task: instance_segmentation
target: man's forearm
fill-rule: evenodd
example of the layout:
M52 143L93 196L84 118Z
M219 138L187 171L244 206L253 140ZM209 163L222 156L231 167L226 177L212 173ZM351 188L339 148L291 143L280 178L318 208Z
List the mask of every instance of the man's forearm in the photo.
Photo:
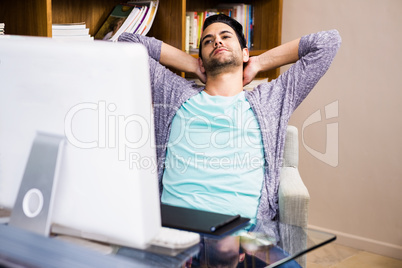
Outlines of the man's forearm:
M260 71L266 71L280 67L289 64L296 62L299 58L298 52L299 46L300 38L299 38L269 50L266 52L258 56L258 59L260 67Z
M190 73L194 73L196 72L198 67L198 63L197 59L196 59L190 55L176 48L165 43L162 43L161 53L160 58L160 63L168 67L171 67L179 71Z

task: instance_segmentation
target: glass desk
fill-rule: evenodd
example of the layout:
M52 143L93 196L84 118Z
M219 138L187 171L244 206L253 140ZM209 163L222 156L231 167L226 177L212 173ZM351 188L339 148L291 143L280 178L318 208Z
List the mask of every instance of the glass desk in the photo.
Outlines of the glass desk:
M124 247L110 246L111 250L109 254L101 253L90 247L60 240L53 237L46 237L0 223L0 266L8 267L14 265L21 267L277 267L283 264L287 267L300 267L298 263L305 264L305 254L336 239L335 235L275 222L258 223L249 230L240 230L229 236L221 237L203 236L199 244L182 251L174 251L167 249L152 247L146 250L142 250Z
M283 267L300 267L300 264L305 266L305 254L315 249L335 240L336 236L331 234L276 222L269 221L265 222L259 222L251 227L239 230L232 234L224 237L202 236L200 244L180 252L154 247L150 248L146 251L123 247L118 248L116 255L130 258L137 261L140 259L147 263L156 267L277 267L283 264Z

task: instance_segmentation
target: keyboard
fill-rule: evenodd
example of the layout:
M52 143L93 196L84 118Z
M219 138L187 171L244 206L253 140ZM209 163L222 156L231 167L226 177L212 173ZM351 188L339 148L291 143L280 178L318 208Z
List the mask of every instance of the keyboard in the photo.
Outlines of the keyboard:
M190 247L199 243L200 241L200 235L197 233L181 230L165 227L161 227L161 229L157 236L151 241L151 245L161 247L173 249L182 249Z

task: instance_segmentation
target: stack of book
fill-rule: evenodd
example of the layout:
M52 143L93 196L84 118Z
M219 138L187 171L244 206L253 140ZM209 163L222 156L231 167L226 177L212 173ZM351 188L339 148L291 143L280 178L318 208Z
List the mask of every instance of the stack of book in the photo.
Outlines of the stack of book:
M90 41L95 39L89 35L89 28L86 28L86 24L82 22L83 23L75 23L57 24L53 24L52 27L52 37L56 39L67 40L77 40Z
M252 5L240 4L222 4L215 9L204 11L191 11L186 13L186 51L195 52L199 47L199 42L202 32L202 26L206 18L212 15L222 13L231 17L235 19L242 24L245 38L246 38L248 48L251 48L253 45L253 34L254 12Z
M159 0L139 0L135 1L130 1L124 4L118 4L112 11L95 36L95 39L103 40L116 41L121 34L125 32L134 33L144 35L146 35L150 29L154 20L159 3Z
M0 23L0 35L4 35L5 33L4 29L5 27L5 23Z

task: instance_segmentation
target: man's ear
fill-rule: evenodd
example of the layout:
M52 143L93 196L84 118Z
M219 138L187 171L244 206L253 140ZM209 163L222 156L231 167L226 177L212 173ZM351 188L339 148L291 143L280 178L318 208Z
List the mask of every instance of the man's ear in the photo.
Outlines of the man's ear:
M239 263L240 263L244 262L245 258L245 253L241 253L240 255L239 253Z
M198 58L198 62L200 69L202 73L205 73L205 69L203 65L203 62L201 58Z
M249 52L248 48L243 48L243 60L244 64L246 62L248 62L249 58Z

